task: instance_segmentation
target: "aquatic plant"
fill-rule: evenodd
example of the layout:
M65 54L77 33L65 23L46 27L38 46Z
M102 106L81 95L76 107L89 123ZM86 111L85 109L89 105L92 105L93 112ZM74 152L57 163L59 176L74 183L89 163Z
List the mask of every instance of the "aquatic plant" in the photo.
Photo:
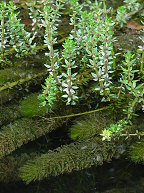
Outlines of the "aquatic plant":
M103 129L109 127L110 125L111 124L115 122L114 116L113 116L111 112L107 110L108 111L97 112L86 116L82 118L84 119L81 118L78 120L76 122L70 129L70 137L74 140L82 141L85 140L89 139L95 136L99 136Z
M125 114L127 114L127 119L131 119L131 118L135 111L137 106L143 101L143 85L141 75L139 79L139 69L135 69L138 62L135 58L136 56L129 52L125 54L125 58L121 65L122 67L117 66L116 62L116 57L118 53L114 53L114 43L116 40L114 36L114 29L115 23L111 16L108 15L109 11L106 9L106 5L98 2L91 4L90 11L83 10L84 5L80 5L77 1L70 1L71 9L72 11L70 20L73 25L73 29L63 45L62 53L54 49L53 44L56 40L55 36L57 35L57 24L58 20L56 17L52 23L47 17L48 24L46 24L52 28L46 28L44 21L45 31L50 35L47 41L48 49L51 51L47 54L50 60L50 65L46 65L52 77L49 78L54 80L52 81L47 81L44 87L44 92L46 95L42 94L43 104L51 103L51 109L57 98L65 101L67 105L75 104L82 98L81 94L81 89L78 85L77 79L79 75L84 73L84 71L89 70L89 80L87 84L93 80L93 92L99 95L101 101L113 103L115 100L115 104L119 101L126 107ZM59 4L55 3L54 10L48 11L50 12L58 14L58 10L60 9ZM47 98L51 89L53 88L55 97L50 97L48 102ZM128 98L127 102L123 103L124 98ZM76 13L79 8L80 12ZM49 42L51 38L53 41ZM43 18L45 13L43 13Z
M137 142L133 144L132 144L129 150L129 156L132 161L136 163L140 163L144 164L144 141L142 140Z
M10 48L13 48L16 52L16 57L19 57L24 55L30 51L32 52L36 45L35 42L33 45L33 41L35 37L35 33L32 37L31 34L31 33L26 31L24 28L24 24L22 24L20 19L18 18L19 14L19 12L17 12L17 8L15 4L11 1L7 4L6 2L2 1L0 4L0 23L1 21L0 30L0 45L1 43L0 50L0 59L1 67L2 67L9 63L7 56L10 51Z
M21 117L22 116L18 105L17 104L13 104L9 106L1 106L0 113L0 126L2 126L2 125L10 123L10 122L15 120L16 119Z
M127 130L125 129L128 123L126 123L128 122L124 120L120 120L120 121L114 124L112 124L107 128L103 129L101 134L100 135L102 136L102 140L105 141L105 140L110 141L117 138L119 139L123 131L123 130Z
M46 122L41 120L39 121L38 119L37 121L33 119L23 118L18 120L13 124L9 123L11 124L2 127L0 133L1 134L0 139L0 158L5 157L3 156L7 155L23 145L40 137L47 133L48 133L54 130L63 124L64 121L54 120L49 121L49 123Z
M116 20L121 27L135 14L139 12L142 8L140 2L137 0L124 0L124 5L120 6L117 10Z
M140 82L142 81L138 79L139 78L135 79L136 75L134 75L140 71L137 69L135 69L136 64L137 65L135 56L131 53L129 52L125 54L125 61L124 61L122 66L121 66L123 73L122 71L122 76L120 80L121 84L119 92L119 96L121 91L122 92L127 93L127 97L129 98L129 103L128 101L127 109L123 109L127 115L128 120L130 120L134 113L137 105L140 104L142 109L144 102L144 97L143 99L144 93L144 83Z
M28 153L30 154L25 153L21 153L19 156L18 154L13 156L11 155L10 157L10 155L2 159L1 158L0 165L0 172L2 175L0 177L0 182L4 183L15 182L13 183L18 182L20 181L20 176L18 175L19 171L18 171L20 166L21 168L27 161L32 159L39 155L39 153Z
M0 17L1 21L1 62L4 63L5 57L10 47L16 51L18 57L26 55L30 51L35 51L35 41L36 30L43 35L42 40L44 44L45 52L47 59L45 66L48 72L43 72L36 75L7 84L0 88L1 92L7 91L3 97L6 98L7 93L16 87L32 80L48 75L44 84L42 93L39 101L35 94L20 102L21 111L25 117L2 127L0 134L0 158L4 158L8 154L12 153L23 145L53 131L68 121L68 119L84 115L68 131L72 141L67 144L37 156L26 159L26 163L19 164L17 160L23 161L23 159L15 159L12 154L8 161L14 160L14 167L18 166L17 170L15 174L17 179L22 180L28 183L46 178L52 176L57 176L61 174L88 168L94 165L101 165L105 161L110 161L114 157L118 157L126 151L126 145L131 143L130 134L127 129L127 125L133 124L133 119L138 110L143 109L143 96L144 92L143 75L143 54L133 53L129 51L125 54L117 53L114 44L116 40L115 35L115 30L116 20L111 13L111 9L107 9L105 2L96 2L86 1L81 5L78 0L65 1L65 0L48 1L44 0L40 7L40 2L33 2L28 4L31 19L33 20L32 29L32 33L26 31L18 18L17 9L12 7L13 3L8 4L2 3L4 10L1 9ZM58 33L58 28L63 12L65 5L70 7L70 24L73 28L66 39L59 50L56 46ZM9 31L6 27L8 38L4 33L5 20L7 16L11 16L6 25L12 26L12 31ZM139 137L141 129L136 127L131 129L133 136ZM54 108L58 103L64 106L56 109L57 113L49 114L45 114L46 111L53 112ZM132 4L128 1L129 7L128 9L132 10ZM7 10L7 14L4 17L2 12ZM22 38L22 42L18 44L19 38ZM5 180L7 175L12 175L8 172L4 177ZM0 165L4 165L2 160ZM7 46L5 51L5 42ZM82 111L86 108L86 112ZM90 116L87 115L96 113ZM129 138L129 140L124 139Z
M99 82L97 88L100 92L101 95L107 96L109 91L109 85L111 82L109 75L112 71L113 61L113 41L114 43L113 34L113 30L112 30L114 23L111 18L107 16L101 7L103 5L96 3L92 5L97 9L95 10L100 10L97 15L94 8L92 12L84 11L82 10L83 6L82 6L76 1L70 1L72 8L71 7L72 12L71 17L71 25L74 24L74 29L70 32L70 37L66 39L65 43L63 45L63 49L61 59L59 59L63 62L58 63L59 60L57 59L56 65L54 68L54 62L50 58L50 62L52 66L53 72L49 70L51 74L55 80L62 98L66 98L66 104L76 104L76 101L78 101L78 94L79 90L76 81L78 75L83 72L87 69L91 69L91 74L94 81ZM87 59L86 66L84 67L83 63L84 59ZM79 14L76 14L76 10L80 9ZM59 69L60 65L61 65L65 68ZM50 65L46 65L47 68L50 68ZM96 63L99 61L98 68ZM54 24L51 21L49 25ZM56 55L59 56L58 52ZM79 56L80 60L78 61ZM55 71L57 72L55 75ZM95 70L96 72L92 71ZM92 19L95 18L95 20ZM61 79L58 78L61 77Z
M55 151L51 151L38 157L32 161L32 160L28 162L20 169L20 175L23 180L27 183L38 180L41 180L48 177L53 176L57 176L66 172L66 173L83 169L88 168L94 165L102 165L104 161L110 161L113 156L116 155L116 150L113 143L103 143L100 141L98 141L94 138L84 142L62 146L61 148L57 148Z
M46 106L42 106L40 100L38 98L38 94L36 93L37 94L33 94L22 100L20 104L20 107L19 107L21 111L21 114L25 117L32 118L34 116L44 116L47 112L47 108Z
M35 73L37 72L34 70L33 70L30 72L25 74L26 77L22 77L22 78L17 80L13 82L7 82L2 86L0 88L0 101L1 99L2 103L6 103L7 101L11 101L12 99L21 97L25 95L23 91L25 91L25 93L27 93L29 92L32 85L33 85L33 88L41 84L41 83L47 76L47 72L45 71ZM10 74L9 73L8 77L12 76L10 77L13 78L13 76ZM5 82L6 77L3 79ZM20 74L19 75L20 77Z

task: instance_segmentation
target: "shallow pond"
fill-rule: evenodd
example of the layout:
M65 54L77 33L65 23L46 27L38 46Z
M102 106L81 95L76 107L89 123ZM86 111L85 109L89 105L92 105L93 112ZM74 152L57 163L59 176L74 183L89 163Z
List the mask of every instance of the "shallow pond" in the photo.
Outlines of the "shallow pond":
M98 167L93 167L89 169L69 174L65 174L57 177L52 177L46 180L29 184L30 185L26 185L21 182L17 183L5 184L0 183L0 193L144 193L144 166L140 165L136 165L130 162L125 159L121 158L121 160L116 159L111 162ZM34 80L32 84L28 85L27 81L24 82L24 86L19 86L17 90L9 93L4 92L4 96L0 97L1 104L5 102L10 103L9 100L13 102L23 96L26 96L28 91L35 92L41 89L41 82L44 81L45 77L48 73L43 72L43 67L40 72L39 64L41 61L42 65L45 63L46 57L37 56L30 62L22 62L23 66L27 67L28 63L30 65L28 69L18 69L18 71L14 70L12 71L12 75L10 73L12 69L2 70L1 69L0 86L8 82L17 81L21 78L22 80L28 76L28 80L31 79L32 75L41 72L40 76L33 76L39 80ZM118 40L123 46L116 44L116 48L120 50L121 48L126 51L130 49L135 50L141 43L140 37L142 36L139 32L130 34L128 30L124 31L120 31L117 38ZM67 17L63 19L63 25L61 25L62 31L59 38L63 37L65 26L69 22ZM113 5L114 8L121 4L122 1L108 0L109 6ZM16 119L21 118L22 115L17 113L19 113L18 109L16 115L16 110L14 109L15 116L12 115L11 121L13 122ZM61 145L62 143L60 136L60 133L58 135L55 139L57 145L52 148L54 148ZM3 124L7 124L10 119L10 113L7 117L5 112L3 120ZM25 11L24 14L24 22L27 22ZM25 145L26 151L30 151L29 147ZM23 2L23 0L13 0L16 2ZM18 58L15 62L21 65ZM18 89L20 94L14 95ZM35 146L35 142L34 144L30 143L31 147ZM7 112L11 112L9 108L7 108ZM66 134L66 139L63 140L69 140ZM12 76L14 74L14 81ZM9 76L6 78L7 73ZM10 94L11 98L7 95ZM43 145L41 142L41 148ZM6 88L4 86L3 90ZM41 141L37 143L38 145ZM23 95L20 93L24 93ZM2 106L1 109L2 112ZM69 142L69 141L63 143Z
M0 188L0 193L144 193L144 167L141 165L135 165L125 160L113 160L113 162L108 164L105 164L96 168L94 167L90 169L79 172L75 172L72 174L68 174L54 178L50 178L49 180L36 183L28 185L21 184L17 184L1 185Z

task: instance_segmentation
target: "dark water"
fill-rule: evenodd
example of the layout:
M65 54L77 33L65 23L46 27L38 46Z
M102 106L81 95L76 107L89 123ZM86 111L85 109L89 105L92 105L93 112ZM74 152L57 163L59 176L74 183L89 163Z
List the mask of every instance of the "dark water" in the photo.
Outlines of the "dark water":
M144 193L144 166L140 165L136 165L129 162L125 160L114 160L108 164L104 164L103 166L90 168L90 169L78 172L75 172L71 174L67 174L58 177L54 177L44 181L35 183L29 185L25 185L21 183L17 184L12 184L2 185L1 183L0 189L0 193Z

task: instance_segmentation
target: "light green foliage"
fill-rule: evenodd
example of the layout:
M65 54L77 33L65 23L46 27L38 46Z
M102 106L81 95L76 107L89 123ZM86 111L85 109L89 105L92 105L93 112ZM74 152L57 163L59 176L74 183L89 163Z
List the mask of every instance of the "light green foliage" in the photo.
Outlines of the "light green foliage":
M33 41L35 37L35 33L31 38L31 34L24 29L24 24L21 24L19 17L18 19L19 13L18 11L17 13L17 8L13 2L11 0L7 5L7 3L2 1L0 4L0 23L1 21L0 30L0 61L2 66L6 63L8 63L6 55L8 54L10 48L14 48L14 49L16 52L16 56L18 57L22 56L30 51L35 48L36 44L33 44Z
M27 162L21 169L20 167L20 175L23 180L27 183L29 183L33 181L40 180L52 176L57 176L64 173L68 173L73 171L76 170L81 170L85 168L88 168L94 165L99 165L103 164L104 161L110 161L113 156L116 155L116 150L113 143L103 143L95 138L91 139L84 142L73 144L67 145L57 149L54 151L50 151L49 153L41 155L42 156L38 157L32 161Z
M82 4L81 6L77 0L70 0L70 7L72 14L71 12L70 19L70 25L74 26L73 27L72 31L71 32L72 36L69 36L75 39L76 37L77 29L78 19L81 13L83 6L82 8Z
M42 16L41 22L42 20L42 26L45 30L44 39L44 43L47 47L49 51L49 53L45 53L46 57L47 55L49 60L48 64L45 64L45 65L48 69L49 72L51 76L46 80L46 85L44 86L43 87L44 90L42 96L40 96L40 98L43 102L42 101L43 105L46 105L46 102L48 102L49 107L49 110L53 108L52 107L56 100L56 97L54 92L57 90L57 86L60 85L60 77L58 72L59 66L59 55L58 51L54 49L54 44L58 43L57 42L57 27L59 23L60 20L59 19L61 15L60 12L60 10L63 6L62 2L57 0L54 5L53 1L48 1L50 2L44 1L44 4L43 9L40 16L41 18Z
M28 2L27 4L29 11L29 15L32 20L33 24L32 25L32 32L35 33L35 31L37 36L42 35L43 30L42 32L41 20L42 18L40 14L40 4L43 2L39 1L30 1L32 2Z
M35 116L44 116L47 112L47 107L42 106L40 100L38 98L38 94L36 93L37 94L33 94L22 100L20 104L20 109L23 116L26 117L31 118Z
M124 110L127 115L128 119L131 119L132 115L133 115L138 104L140 104L142 107L144 104L144 83L141 83L141 80L137 79L135 79L136 75L136 73L139 73L140 71L136 69L135 68L137 64L136 59L132 53L129 52L125 54L125 60L122 65L121 68L123 72L122 71L122 76L120 80L121 84L120 89L121 87L121 92L125 94L126 93L128 93L127 96L129 98L129 102L127 106L127 109Z
M100 135L102 136L102 140L105 141L105 140L110 141L113 139L119 138L120 137L123 130L125 130L127 123L128 122L124 120L120 120L120 121L114 124L112 124L107 128L104 129Z
M57 0L54 5L53 1L48 1L50 2L45 1L44 4L43 11L41 14L41 15L43 18L42 20L41 18L42 24L43 28L44 26L45 31L44 40L44 44L47 45L49 52L50 53L46 53L50 61L50 64L48 64L44 65L48 68L48 70L55 80L57 85L58 83L59 85L59 75L58 77L59 61L58 63L59 56L58 51L54 49L54 44L57 43L57 27L60 21L59 19L61 15L60 12L60 8L64 7L60 0L59 2L58 0Z
M136 13L142 8L140 2L139 4L138 0L124 0L125 5L124 3L124 5L119 7L117 10L116 21L119 23L122 28L124 24L130 19L132 15Z
M113 31L114 21L105 14L106 8L102 9L101 6L103 5L96 2L92 5L92 11L90 12L83 10L83 6L78 3L78 1L70 1L71 11L72 11L71 15L70 24L75 26L71 32L70 36L63 45L63 49L61 59L58 58L59 54L53 47L53 44L56 40L55 36L57 28L57 18L53 19L53 16L51 21L48 19L49 15L47 15L47 24L43 21L45 29L47 36L45 36L45 43L48 45L49 53L46 54L50 57L50 65L46 65L50 73L54 78L63 97L67 99L66 104L75 104L78 99L78 92L79 90L76 83L76 79L79 74L84 72L85 70L90 69L91 71L91 75L96 82L97 88L94 90L98 90L103 97L103 101L106 98L108 101L110 90L111 80L111 76L113 65L113 44L114 40L113 35ZM47 10L47 13L53 15L58 10L59 6L56 4L53 6L56 7L55 10ZM63 69L61 75L60 73L61 71L60 66L62 62ZM46 12L43 12L43 17L46 17ZM77 14L76 10L80 10ZM77 60L79 56L81 59ZM49 28L46 26L52 26ZM58 61L62 61L61 63Z
M81 72L82 75L85 71L89 70L90 76L90 80L94 81L93 91L100 96L102 101L109 101L113 103L115 100L115 104L123 101L125 97L130 99L123 105L128 109L124 110L130 120L135 111L137 105L143 102L143 85L141 82L141 78L138 80L139 69L136 69L137 63L136 56L129 52L125 56L125 60L122 65L121 72L115 63L114 47L113 45L115 41L114 34L114 29L115 23L111 17L107 14L110 11L106 9L106 5L101 3L96 2L91 4L90 11L83 10L83 5L81 5L76 1L70 1L71 9L71 23L74 27L70 35L67 39L63 45L63 49L61 59L57 61L54 66L54 60L50 62L52 65L53 72L50 71L51 65L46 65L55 80L55 84L57 84L57 88L61 94L61 96L67 98L66 104L75 104L79 97L80 89L76 80L79 76ZM117 84L115 84L113 78L117 74ZM54 53L53 46L52 46L49 54ZM79 13L75 13L77 9L80 9ZM50 22L49 25L55 24L54 22ZM127 2L130 7L133 5ZM64 68L60 68L61 63ZM56 51L57 52L57 56L60 54ZM52 35L51 38L55 38ZM53 33L55 35L56 31ZM55 30L58 28L54 28Z
M57 89L54 78L50 75L46 80L45 85L42 85L43 89L43 91L41 95L39 95L39 98L42 103L42 105L46 112L47 107L49 111L54 108L55 103L56 105L57 97L56 99L57 95L56 97L57 91ZM48 107L46 106L48 103Z
M103 129L109 126L114 122L114 119L111 113L107 111L102 111L104 112L98 112L94 114L90 115L88 115L82 119L81 119L74 124L70 129L70 137L74 140L79 140L79 141L88 139L100 134L102 130Z
M136 138L140 139L144 136L143 129L144 124L143 117L144 116L141 116L134 119L133 118L133 122L130 122L130 121L126 119L122 119L114 123L107 127L107 126L103 129L100 135L102 136L102 140L104 141L119 140L123 138L125 140L129 138L129 139L133 137Z
M72 105L76 104L76 102L78 98L76 95L76 90L79 88L73 83L76 79L77 73L73 73L73 70L78 67L77 66L75 63L76 51L77 51L76 46L74 41L70 39L67 39L64 44L63 46L64 48L63 52L63 56L65 63L63 66L66 70L67 72L62 74L63 78L62 84L64 95L62 95L62 97L67 99L67 103L65 104L72 104Z
M142 140L132 145L129 151L129 156L132 161L138 163L143 163L144 165L144 141Z
M113 72L113 66L114 62L113 53L113 44L114 40L113 35L113 29L114 23L111 18L109 18L106 16L104 16L103 10L100 9L98 10L98 5L95 5L96 9L98 12L97 13L94 11L89 13L85 12L83 15L82 19L82 23L85 23L86 26L83 26L88 30L80 29L85 31L85 33L81 35L86 39L84 41L86 53L85 57L89 58L89 63L87 64L91 69L91 73L94 81L96 82L95 91L97 91L103 96L103 100L109 100L110 89L112 83L111 79L112 79L111 75ZM101 20L102 16L104 18ZM94 18L93 20L91 19Z
M45 100L44 99L48 95L50 91L47 87L52 89L56 90L57 95L62 101L65 97L66 105L75 105L79 98L82 98L81 93L81 87L78 87L78 77L86 71L89 70L89 81L87 81L87 86L93 79L93 90L99 97L102 101L106 102L108 101L113 104L121 104L122 109L125 105L124 112L129 120L132 118L139 104L143 102L143 88L142 77L137 66L138 60L136 60L137 55L134 55L129 52L125 55L125 59L121 65L115 63L117 55L114 52L114 44L115 40L114 33L115 22L106 6L105 2L101 3L95 1L94 3L86 2L90 6L88 10L84 10L84 4L80 5L77 0L73 1L70 1L71 10L70 17L71 15L70 23L73 27L73 29L63 45L63 49L61 53L53 47L53 43L56 43L57 27L61 13L59 13L60 7L60 2L55 3L52 8L46 2L44 12L41 14L43 18L43 25L46 33L44 42L48 45L49 53L45 54L49 56L50 62L45 65L53 78L54 81L47 81L44 87L44 93L48 93L42 97L44 101L43 105L50 104L55 104L56 96ZM128 9L132 9L132 4L127 1ZM80 11L77 13L78 8ZM52 18L50 19L50 14Z

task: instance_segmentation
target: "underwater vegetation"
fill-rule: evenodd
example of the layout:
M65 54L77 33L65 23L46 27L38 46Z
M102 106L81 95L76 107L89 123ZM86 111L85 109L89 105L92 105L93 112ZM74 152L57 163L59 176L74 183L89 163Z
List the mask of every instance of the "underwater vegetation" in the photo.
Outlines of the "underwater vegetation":
M125 159L139 166L144 164L144 85L144 60L143 35L144 29L142 20L143 16L142 9L144 6L142 2L137 0L125 0L115 9L107 5L106 1L51 0L47 1L45 0L41 1L18 2L0 2L0 93L0 175L0 182L3 184L14 183L29 184L42 183L46 180L59 179L65 175L72 173L76 173L80 174L95 167L99 168L107 163ZM140 18L136 28L132 22L136 18ZM110 189L108 193L116 193L115 189ZM29 23L24 20L24 11ZM81 188L78 188L78 192L83 193Z
M47 112L47 108L46 106L42 106L40 100L38 98L38 94L36 93L37 94L33 94L29 96L25 99L21 101L20 105L20 109L23 116L25 117L32 118L34 116L44 116Z
M110 126L110 124L114 123L114 118L111 112L106 111L102 111L104 112L97 113L90 115L85 116L83 119L77 120L75 124L70 128L70 137L74 140L82 141L85 140L89 139L95 136L100 135L101 131L105 128Z
M136 163L142 163L143 165L144 161L144 141L142 141L144 140L140 141L132 145L130 149L130 155L129 155L132 161Z

